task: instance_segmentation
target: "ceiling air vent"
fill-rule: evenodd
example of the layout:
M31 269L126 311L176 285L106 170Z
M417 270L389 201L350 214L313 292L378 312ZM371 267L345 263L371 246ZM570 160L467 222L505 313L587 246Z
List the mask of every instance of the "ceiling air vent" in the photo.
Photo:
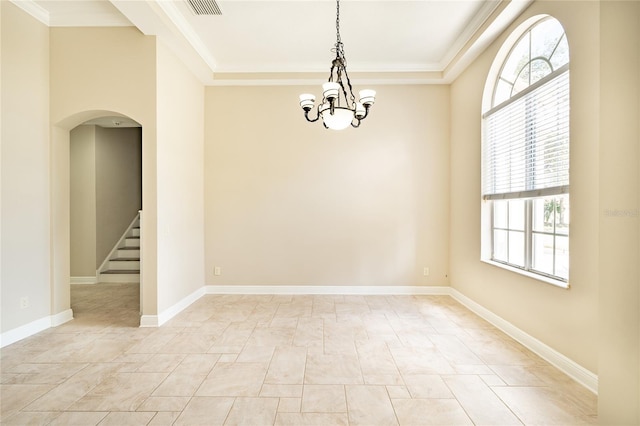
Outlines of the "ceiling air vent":
M195 15L223 15L218 4L217 4L215 0L187 0L187 2L190 6L192 10Z

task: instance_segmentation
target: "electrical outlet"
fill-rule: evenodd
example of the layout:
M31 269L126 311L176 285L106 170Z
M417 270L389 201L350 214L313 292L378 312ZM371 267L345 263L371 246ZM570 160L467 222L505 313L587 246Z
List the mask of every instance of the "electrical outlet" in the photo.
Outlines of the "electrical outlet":
M214 275L216 276L220 276L221 274L221 267L217 266L215 267L214 268Z
M20 307L21 309L25 309L29 307L30 305L28 297L25 296L20 298Z
M429 269L428 267L424 267L423 270L423 275L425 276L429 276Z

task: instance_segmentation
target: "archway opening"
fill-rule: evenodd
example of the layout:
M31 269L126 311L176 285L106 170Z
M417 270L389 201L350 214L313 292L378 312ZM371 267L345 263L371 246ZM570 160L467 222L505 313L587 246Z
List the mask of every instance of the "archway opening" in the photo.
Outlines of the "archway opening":
M72 283L80 283L89 276L94 284L101 281L102 264L109 268L110 257L115 257L116 267L124 266L122 262L130 262L129 267L134 272L130 274L113 274L120 283L135 281L135 303L127 302L127 307L135 318L138 326L143 310L143 295L145 291L144 266L141 255L138 260L121 260L116 246L120 244L129 247L136 245L137 252L128 254L141 254L142 225L136 217L143 205L142 189L143 185L143 125L134 118L115 111L101 110L92 110L77 113L53 125L51 139L52 251L53 255L51 271L52 312L70 311ZM86 161L79 169L93 168L93 177L89 179L80 175L73 164L72 145L78 145L74 140L77 132L93 134L93 146L88 151L94 155L89 168ZM95 224L91 234L103 233L102 237L94 237L94 248L88 252L97 254L81 261L89 266L89 274L78 274L75 263L79 259L71 253L78 254L78 246L72 240L83 233L82 228L87 229L87 222ZM78 215L79 210L72 205L79 200L86 205L92 205L95 212L90 219ZM97 180L108 182L114 173L120 184L112 185L105 191L106 186L96 185ZM129 216L129 222L117 237L113 237L125 216ZM131 187L127 196L122 196L122 185L126 180ZM128 204L126 209L115 209L113 203ZM118 134L121 130L129 136L123 138ZM109 230L99 229L100 224L108 226ZM104 154L104 158L96 158L96 148L99 156ZM87 143L81 145L87 151ZM95 243L101 240L101 248ZM88 187L93 192L86 194ZM113 244L110 249L105 249L109 244ZM136 280L129 279L136 274ZM137 239L139 244L131 243Z

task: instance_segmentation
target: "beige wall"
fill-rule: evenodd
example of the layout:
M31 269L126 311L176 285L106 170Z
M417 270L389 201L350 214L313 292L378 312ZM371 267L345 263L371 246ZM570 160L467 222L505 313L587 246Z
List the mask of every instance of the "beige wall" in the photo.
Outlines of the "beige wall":
M68 243L64 237L69 235L69 189L68 177L68 166L63 160L68 157L69 130L91 118L118 113L132 118L142 125L143 214L142 271L143 313L147 315L157 315L156 279L157 275L156 252L157 173L156 162L156 38L144 36L134 28L68 28L56 27L50 29L51 49L51 94L52 152L53 222L54 266L53 277L56 294L52 309L57 312L68 299L69 284L69 273L64 271L64 265L69 263Z
M360 128L337 132L324 129L321 123L307 123L298 104L298 95L305 92L319 93L318 87L208 87L206 93L205 156L206 282L213 285L342 285L351 286L448 285L449 171L449 86L376 86L379 101ZM215 266L223 268L220 276L213 275ZM430 267L430 276L423 277L423 267Z
M141 147L141 128L105 128L97 126L96 131L95 159L96 183L96 259L94 270L99 267L109 254L138 213L141 208L142 192Z
M640 2L608 1L600 4L600 95L599 145L600 168L599 181L600 213L598 227L600 235L599 279L600 293L599 307L600 329L599 371L600 375L599 418L602 424L640 424L640 365L638 361L640 354L640 316L639 297L640 257L638 233L640 228L640 187L638 183L640 166L640 80L638 72L640 65Z
M203 160L204 104L204 87L164 45L157 43L157 109L158 137L157 141L158 231L158 306L160 314L204 286L204 164Z
M637 213L639 188L638 183L638 57L639 27L638 2L539 2L535 3L452 84L451 190L451 254L452 286L478 303L595 373L599 374L599 419L602 424L638 424L639 399L638 344L639 340L638 305L638 217L618 218L607 216L607 209L622 209ZM559 19L566 29L571 51L571 239L570 290L565 290L480 262L480 113L483 87L492 61L505 37L524 19L541 13L550 14Z
M597 198L593 190L598 187L598 138L597 115L598 90L594 82L598 81L598 54L593 47L598 45L597 33L592 30L598 26L598 4L594 2L544 2L535 4L452 84L451 195L451 209L452 215L451 240L452 286L475 301L593 372L597 373L598 299L598 236L597 232L598 210ZM507 35L525 18L541 13L553 14L564 25L569 40L571 60L571 225L570 290L562 289L480 261L480 153L481 143L480 118L483 89L492 61Z
M72 277L95 277L96 273L96 151L96 126L82 125L73 129L70 133L70 253L71 260L70 271Z
M51 249L50 245L49 166L49 32L47 27L25 14L11 3L2 0L0 4L1 12L1 103L1 186L2 205L1 218L1 322L0 331L4 332L48 316L50 312L50 289L49 285ZM29 297L30 307L23 309L19 308L21 297Z

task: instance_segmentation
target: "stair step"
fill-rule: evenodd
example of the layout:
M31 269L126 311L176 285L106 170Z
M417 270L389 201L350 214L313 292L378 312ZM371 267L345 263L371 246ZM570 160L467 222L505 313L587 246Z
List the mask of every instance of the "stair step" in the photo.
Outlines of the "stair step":
M108 266L110 270L140 270L140 260L137 258L116 258L108 260L109 266Z
M132 270L108 270L100 273L99 278L99 282L116 283L140 283L140 271Z
M132 259L139 260L140 258L140 251L139 247L121 247L120 249L119 247L116 254L118 259Z
M131 231L133 237L140 237L140 228L138 227L136 228L132 228Z
M108 270L101 272L101 274L138 274L141 272L138 270Z
M131 236L133 237L126 237L125 242L125 247L135 247L139 248L140 246L140 237L135 237Z

